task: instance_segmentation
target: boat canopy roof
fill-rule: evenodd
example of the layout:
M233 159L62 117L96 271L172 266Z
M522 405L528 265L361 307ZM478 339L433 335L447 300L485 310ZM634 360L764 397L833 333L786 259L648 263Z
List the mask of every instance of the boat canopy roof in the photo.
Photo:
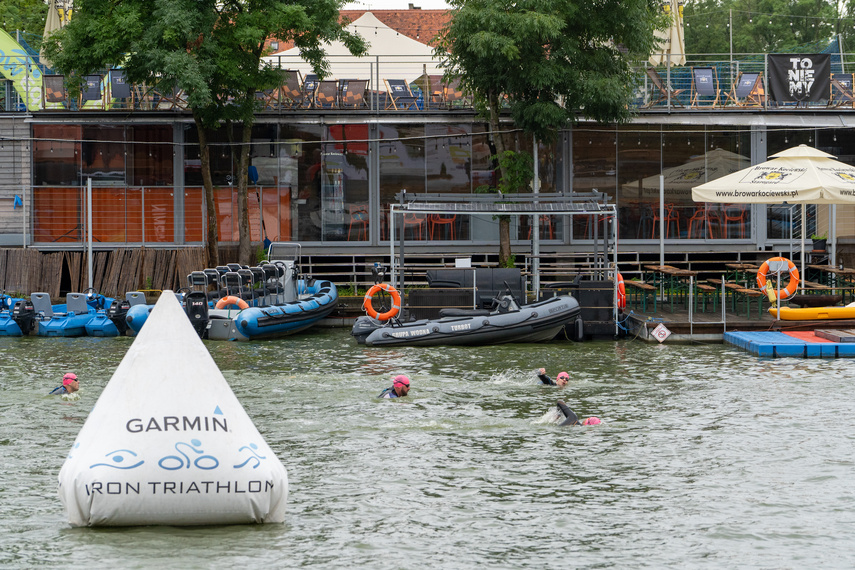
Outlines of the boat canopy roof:
M597 192L568 194L554 193L536 193L509 194L491 193L469 194L419 194L403 191L395 195L399 203L390 205L390 212L395 213L427 213L517 215L557 214L562 215L599 215L616 213L616 205L607 203L608 194Z

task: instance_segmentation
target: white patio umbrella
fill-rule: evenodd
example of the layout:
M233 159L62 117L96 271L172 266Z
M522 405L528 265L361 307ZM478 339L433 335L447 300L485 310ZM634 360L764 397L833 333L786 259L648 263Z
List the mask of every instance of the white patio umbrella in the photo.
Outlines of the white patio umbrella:
M651 55L648 61L651 65L656 66L664 64L675 65L684 65L686 61L683 22L683 0L662 0L661 4L664 12L671 17L671 25L668 29L655 31L655 36L658 42L658 48Z
M664 202L682 205L689 205L693 204L692 191L700 182L716 179L739 170L750 163L750 158L720 148L716 148L704 154L693 158L684 164L664 169L661 174L664 184ZM657 202L660 198L660 175L658 174L626 183L621 186L625 196L633 196L635 191L640 202Z
M855 167L835 160L834 156L806 145L800 145L770 156L770 160L692 188L692 199L697 202L764 204L802 203L802 253L801 274L804 275L805 204L855 204ZM833 248L835 236L831 235Z
M43 33L43 40L45 39L54 32L62 28L65 22L60 16L56 2L56 0L50 0L49 3L45 26ZM52 63L45 58L43 47L40 51L40 62L48 68L52 67Z

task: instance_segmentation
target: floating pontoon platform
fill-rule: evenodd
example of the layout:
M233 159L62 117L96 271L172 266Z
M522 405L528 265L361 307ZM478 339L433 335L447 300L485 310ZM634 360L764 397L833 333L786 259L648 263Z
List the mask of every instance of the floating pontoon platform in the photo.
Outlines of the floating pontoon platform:
M725 332L724 337L724 342L745 350L757 356L773 358L782 357L811 358L855 358L855 330L839 330L820 329L813 331L793 331L783 332L761 331L743 331Z

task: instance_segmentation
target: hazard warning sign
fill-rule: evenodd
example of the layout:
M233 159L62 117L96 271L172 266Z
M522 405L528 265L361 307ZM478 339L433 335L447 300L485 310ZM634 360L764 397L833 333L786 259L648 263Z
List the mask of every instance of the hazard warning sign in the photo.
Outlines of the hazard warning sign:
M671 335L671 331L665 327L663 323L660 323L652 332L652 336L658 340L661 343L667 339Z

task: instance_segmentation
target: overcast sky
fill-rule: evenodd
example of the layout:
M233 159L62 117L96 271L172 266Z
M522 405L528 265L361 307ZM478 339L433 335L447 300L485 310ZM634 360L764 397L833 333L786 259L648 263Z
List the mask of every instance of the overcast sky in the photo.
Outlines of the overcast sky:
M406 10L411 2L416 7L424 9L445 9L449 7L444 0L363 0L345 3L344 9L354 9L358 10L367 9L393 9Z

